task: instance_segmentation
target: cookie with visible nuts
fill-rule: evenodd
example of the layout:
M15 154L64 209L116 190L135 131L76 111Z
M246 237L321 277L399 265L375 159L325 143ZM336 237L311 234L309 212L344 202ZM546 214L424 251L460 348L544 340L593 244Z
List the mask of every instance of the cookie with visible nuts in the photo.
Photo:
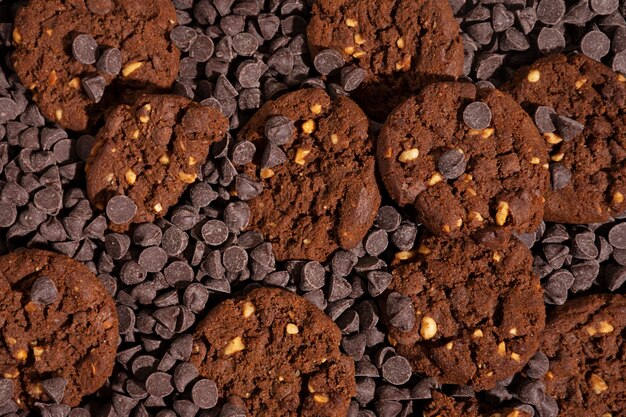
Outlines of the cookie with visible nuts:
M454 398L438 391L432 391L432 398L424 407L421 415L424 417L435 417L439 416L454 417L531 417L535 414L530 414L523 410L512 407L507 407L494 409L494 408L474 397L468 398Z
M539 280L532 272L532 259L530 251L515 238L492 245L476 243L470 239L444 239L426 236L420 243L415 260L393 267L393 280L382 302L382 309L389 328L389 336L398 353L409 359L415 372L434 377L442 384L468 384L477 391L492 388L496 383L519 372L538 349L545 320L543 294Z
M331 48L339 52L345 61L355 65L365 71L365 79L352 95L375 120L383 121L390 111L408 95L417 92L428 83L439 80L455 79L463 73L464 52L459 26L447 1L433 0L386 0L373 2L366 0L318 0L313 4L312 15L307 31L309 46L314 56L326 49ZM346 81L342 80L347 91L351 88Z
M176 12L170 0L113 0L104 2L59 0L30 0L17 14L13 31L13 42L16 48L12 58L15 69L23 84L33 92L33 97L46 118L68 129L83 131L93 126L109 106L119 101L119 90L129 88L169 88L177 76L180 51L169 41L169 33L176 23Z
M0 377L11 382L3 382L3 386L13 386L13 399L20 408L27 409L33 406L35 402L54 401L73 406L78 405L83 397L98 390L112 373L118 340L118 321L114 301L99 280L81 263L62 255L40 250L29 249L19 251L0 257L0 291L2 298L0 305L0 325L2 336L0 340Z
M545 212L544 217L546 221L583 224L605 222L626 210L626 108L626 77L613 71L601 63L582 55L569 56L557 55L538 60L532 66L520 69L505 87L531 115L545 107L553 111L554 124L536 120L543 128L544 139L549 148L552 186L546 196Z
M346 417L351 397L356 394L354 360L339 351L341 332L335 323L314 305L304 298L284 290L273 288L258 288L241 297L225 301L210 311L198 326L194 339L193 353L190 361L197 366L201 375L214 381L217 385L221 401L235 401L251 416Z
M257 112L239 134L238 140L251 142L256 145L257 153L252 163L246 164L244 172L255 180L262 181L264 189L259 196L249 201L251 211L250 228L259 230L272 245L277 260L304 259L323 261L337 248L351 249L358 245L374 222L381 199L375 173L374 142L368 135L368 120L356 103L344 96L333 100L321 89L305 89L282 96L276 100L268 102Z
M182 97L170 95L141 95L133 105L122 104L108 114L105 124L96 135L96 142L86 163L87 190L88 198L95 207L102 210L106 207L112 227L116 230L126 230L131 223L150 222L165 215L170 207L177 202L187 186L195 181L199 170L205 162L211 145L224 137L228 128L228 120L216 109L200 105ZM120 200L121 211L107 205L114 198ZM135 213L124 216L132 208L132 202L136 207ZM122 208L129 205L129 209ZM112 215L120 211L119 215Z
M470 83L451 82L431 84L418 95L411 98L395 109L385 123L378 139L377 156L381 176L390 195L400 206L415 206L420 220L433 234L448 236L473 234L484 229L506 230L521 233L534 231L541 221L543 213L543 200L549 184L548 157L546 147L532 120L510 96L495 89L480 89Z
M561 414L575 417L590 416L620 416L626 409L626 354L624 350L626 334L626 296L603 294L568 300L565 305L557 307L548 314L545 332L541 349L548 357L550 361L549 371L544 378L547 393L557 400Z

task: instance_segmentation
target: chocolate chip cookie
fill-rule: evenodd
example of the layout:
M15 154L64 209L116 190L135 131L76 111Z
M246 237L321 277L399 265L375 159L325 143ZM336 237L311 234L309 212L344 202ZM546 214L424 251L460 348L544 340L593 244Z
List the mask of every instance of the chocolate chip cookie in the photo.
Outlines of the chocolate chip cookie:
M0 374L3 387L10 387L13 391L13 399L19 407L26 409L32 406L35 402L52 401L74 406L78 405L82 397L92 393L101 387L112 373L118 339L118 321L114 302L102 284L84 265L65 256L44 251L31 249L11 253L0 258L0 292L2 299L0 306L0 319L2 334L0 341Z
M126 230L130 223L150 222L166 214L170 206L176 203L188 185L195 181L199 170L206 160L211 144L222 139L228 130L228 120L216 109L200 105L182 97L170 95L142 95L133 105L122 104L108 114L105 125L98 132L95 144L87 161L86 169L88 198L96 208L106 211L112 227L117 230Z
M570 300L564 305L556 308L548 314L542 349L550 359L550 369L545 378L546 392L557 399L561 414L575 417L590 416L619 416L626 410L626 354L624 350L626 331L626 297L622 295L612 295L607 294L590 296Z
M368 120L357 104L344 96L333 100L321 89L305 89L285 95L264 105L238 135L238 141L252 143L256 148L255 160L245 165L245 173L256 181L261 181L264 188L261 194L249 202L251 210L250 228L260 230L272 244L277 260L304 259L323 261L337 248L351 249L359 243L374 222L381 199L375 175L374 142L368 135Z
M451 82L432 84L394 110L385 123L378 140L377 155L381 176L390 195L401 206L415 206L420 220L434 235L472 234L481 229L504 229L521 233L534 231L542 219L544 195L549 186L548 157L546 147L532 120L510 96L495 89L480 89L470 83Z
M13 41L16 48L12 58L15 69L23 84L33 92L33 97L46 118L68 129L82 131L91 127L102 115L106 108L115 103L120 91L127 88L169 88L177 76L179 61L179 50L169 41L169 33L176 23L176 12L170 0L91 0L83 1L61 0L30 0L17 14L13 31Z
M562 223L595 223L604 222L626 210L626 89L626 77L616 73L604 65L583 55L568 56L557 55L539 60L530 66L519 70L512 81L505 87L535 119L543 134L550 153L551 188L546 195L545 220Z
M336 50L346 62L351 63L364 70L366 74L363 84L352 94L372 118L382 121L397 104L409 94L416 92L430 82L446 79L454 79L463 73L464 51L458 25L448 2L435 0L386 0L373 2L366 0L317 0L313 6L311 19L307 31L309 45L313 56L328 48Z
M423 417L435 417L439 416L454 417L531 417L535 414L531 414L521 409L517 409L513 407L507 407L497 410L474 397L470 398L457 399L437 391L433 391L432 396L432 400L425 405L422 413Z
M520 370L538 349L545 322L545 308L539 279L532 273L532 258L528 249L515 238L490 244L478 244L469 239L456 240L427 237L420 242L417 258L412 262L397 266L392 270L393 280L383 301L383 309L389 328L389 335L397 351L412 363L414 371L435 378L442 384L466 384L477 390L490 389L500 380L510 377Z
M308 300L284 290L272 288L258 288L239 298L225 301L213 309L199 325L194 340L194 347L191 362L198 367L200 374L215 381L222 401L236 402L251 416L287 416L346 417L351 396L356 395L354 361L339 351L341 332L334 322Z

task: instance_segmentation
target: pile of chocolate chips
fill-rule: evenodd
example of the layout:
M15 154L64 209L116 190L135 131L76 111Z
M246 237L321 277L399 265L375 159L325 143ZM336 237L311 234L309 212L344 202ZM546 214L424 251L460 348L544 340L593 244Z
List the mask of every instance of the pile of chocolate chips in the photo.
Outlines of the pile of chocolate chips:
M231 417L244 415L233 405L217 406L218 392L213 382L200 377L187 360L191 353L191 331L207 310L224 299L258 285L280 286L303 295L332 317L343 332L342 349L356 360L358 390L350 408L350 417L396 417L417 414L434 387L460 400L476 396L491 403L512 405L539 416L557 416L556 403L544 394L541 379L547 370L547 358L538 352L522 372L487 392L476 393L466 386L439 386L433 379L411 374L408 362L388 344L375 297L383 293L392 279L387 268L398 252L413 250L423 230L411 216L387 204L380 208L376 224L356 249L336 251L327 262L275 262L270 245L259 233L245 230L250 212L245 202L227 192L232 183L248 189L236 168L247 160L246 144L235 144L231 137L215 145L199 179L166 217L152 224L136 225L128 235L108 231L106 213L94 213L84 195L83 163L93 144L93 136L76 136L45 122L12 72L10 60L10 23L0 23L0 52L3 56L0 74L0 233L0 253L24 246L50 248L84 262L100 278L117 302L121 337L115 370L107 385L73 411L58 404L40 405L42 416ZM330 50L311 58L306 47L305 31L310 0L174 0L180 25L172 34L172 41L182 50L182 62L174 92L219 108L229 116L233 135L265 101L307 85L325 88L334 96L351 92L364 77L356 68L345 67L340 55ZM566 39L565 51L581 50L623 71L624 2L608 12L617 1L585 0L577 2L551 0L451 1L465 33L467 53L466 74L476 80L488 80L497 85L515 68L545 53L560 35ZM562 304L571 293L609 291L623 292L626 273L626 227L620 219L610 224L579 226L545 225L534 234L519 236L534 251L536 272L543 278L547 304ZM597 49L605 36L610 42L609 52L599 57ZM0 17L9 16L9 2L0 0ZM564 8L563 20L552 24L549 16ZM0 405L0 415L25 412ZM567 15L582 19L578 24L564 23ZM513 29L517 29L529 45L527 49ZM593 13L575 14L588 7ZM533 10L537 17L531 25Z

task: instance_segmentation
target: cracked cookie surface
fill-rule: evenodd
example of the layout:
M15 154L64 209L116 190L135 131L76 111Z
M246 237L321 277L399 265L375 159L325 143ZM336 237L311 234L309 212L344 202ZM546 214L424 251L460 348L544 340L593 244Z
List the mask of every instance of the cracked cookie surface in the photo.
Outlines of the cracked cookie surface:
M480 89L469 83L449 82L432 84L394 110L387 120L378 138L377 155L380 173L389 194L401 206L415 205L420 221L435 235L472 234L482 229L503 229L521 233L534 231L541 221L543 213L543 199L549 183L547 150L539 133L532 120L510 96L497 90ZM473 118L470 105L479 106L478 119ZM466 122L481 128L470 128Z
M511 82L505 87L528 112L533 114L539 105L551 107L558 116L564 116L582 124L583 132L566 141L558 131L556 136L546 134L551 158L551 167L559 166L561 171L565 171L572 178L556 190L550 189L546 196L545 213L544 217L546 221L581 224L606 222L613 216L621 214L626 207L626 78L614 72L610 68L583 55L570 56L557 55L541 59L528 67L518 70Z
M350 400L356 393L353 359L339 352L341 333L335 323L315 306L305 299L290 292L274 288L258 288L241 297L225 301L210 311L199 325L194 338L194 347L191 362L198 367L200 374L215 381L222 401L229 401L244 409L249 416L324 417L346 417Z
M200 105L182 97L170 95L141 95L133 105L120 105L108 114L105 126L100 129L86 167L88 199L99 209L104 209L109 199L115 196L122 195L129 197L138 208L130 223L112 225L115 229L124 230L132 223L150 222L166 214L169 208L178 201L187 186L195 181L199 170L206 161L211 144L222 139L228 130L228 120L216 109Z
M34 402L52 400L42 388L42 382L54 378L63 378L66 384L64 394L57 401L72 406L78 405L82 397L92 393L101 387L112 373L118 339L118 321L114 301L99 280L81 263L62 255L40 250L29 249L11 253L0 258L0 291L2 298L0 305L1 338L0 343L0 377L12 381L13 399L22 408L30 408Z
M12 57L15 69L22 83L33 92L33 97L46 118L68 129L83 131L93 126L109 106L116 103L119 88L169 88L178 74L179 50L169 41L169 33L176 23L175 10L170 0L30 0L26 6L20 9L15 20L13 39L16 49ZM115 75L98 71L95 64L83 64L72 57L72 44L74 39L79 33L93 37L101 49L118 48L121 53L121 74ZM81 86L82 78L102 75L106 86L102 100L98 103L91 100Z
M285 95L278 99L267 103L252 118L240 133L237 139L251 141L257 148L255 160L245 166L245 173L255 179L261 178L264 186L262 194L249 201L251 212L250 227L261 231L272 244L277 260L298 259L324 260L339 247L350 249L356 247L374 222L381 198L375 174L374 142L368 135L368 119L355 102L343 96L333 101L323 90L307 89ZM274 116L284 116L294 123L294 127L282 149L286 157L285 162L268 170L261 167L261 156L269 142L264 133L266 122Z
M463 47L458 25L447 2L435 0L387 0L379 1L357 0L317 0L313 6L311 20L307 30L309 46L314 57L321 50L331 48L341 53L345 61L356 65L365 70L367 75L360 88L354 92L353 97L371 117L383 122L387 114L409 94L414 93L430 82L446 79L454 79L462 74L464 57Z
M614 295L604 294L569 300L565 305L557 307L548 314L542 350L550 359L550 369L545 378L546 392L557 400L561 414L574 417L593 416L619 416L626 408L626 350L626 297L622 295Z
M422 415L424 417L439 417L443 416L450 417L533 417L524 411L517 410L512 407L506 407L495 409L475 398L468 398L458 399L433 390L431 400L425 405Z
M519 372L537 350L545 321L545 310L542 291L539 280L532 272L532 258L529 250L515 238L492 246L475 244L471 239L454 240L426 237L421 241L418 256L414 261L397 266L392 271L393 279L388 292L409 298L413 305L414 323L411 329L398 327L390 313L398 304L382 306L390 327L389 337L394 341L396 350L410 361L415 372L434 377L442 384L468 384L477 391L492 388L496 383Z

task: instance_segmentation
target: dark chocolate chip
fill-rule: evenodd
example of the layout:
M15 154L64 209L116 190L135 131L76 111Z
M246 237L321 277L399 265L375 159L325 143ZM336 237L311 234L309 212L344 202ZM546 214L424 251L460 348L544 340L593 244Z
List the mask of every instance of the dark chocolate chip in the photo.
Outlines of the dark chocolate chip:
M606 287L611 291L615 291L621 287L626 281L626 268L622 266L616 265L607 265L604 269L604 279Z
M73 39L72 44L72 52L74 59L83 64L90 65L96 63L98 47L96 40L90 35L86 34L79 34Z
M122 56L120 50L116 48L108 48L103 51L101 55L96 64L96 67L99 72L111 75L117 75L121 71L122 63Z
M565 141L569 141L575 139L578 135L582 133L584 129L584 125L568 117L562 116L558 116L557 121L557 125L559 133Z
M4 97L0 97L0 123L5 123L16 118L19 114L19 109L15 101L9 98Z
M176 256L183 252L188 245L189 237L184 231L177 227L169 227L163 234L161 245L168 255L172 256Z
M386 311L389 323L400 330L406 332L411 330L415 325L415 309L410 298L395 292L393 292L388 295L386 302Z
M383 271L371 271L367 273L368 289L369 294L373 297L377 297L383 293L387 289L393 278L389 272Z
M13 398L14 385L13 381L9 379L0 379L0 407L6 403Z
M300 288L304 291L309 291L322 288L325 283L325 270L323 266L318 262L314 261L310 261L305 264L302 268L300 276Z
M495 32L502 32L506 30L511 27L514 23L514 14L508 10L505 5L499 4L495 4L492 10L492 25Z
M89 99L96 103L100 102L104 94L106 86L106 82L102 76L98 75L97 76L87 77L82 79L81 82L82 87Z
M561 269L552 273L544 284L544 299L547 304L551 304L560 305L564 304L567 299L568 291L574 282L574 277L570 272L564 269Z
M342 55L337 51L333 49L327 49L319 52L315 57L313 61L314 67L320 74L324 75L328 75L333 71L340 68L344 66L344 60Z
M285 116L273 116L266 121L265 128L265 136L270 142L276 145L285 145L290 141L295 129L293 122Z
M111 198L107 203L106 208L106 215L111 222L115 224L124 224L130 222L137 212L137 207L133 201L129 197L122 195Z
M44 305L48 305L54 303L57 299L59 294L57 289L54 283L50 278L44 276L36 279L32 285L30 297L30 301Z
M437 161L437 167L443 176L445 178L450 180L455 179L462 175L465 171L467 162L464 153L458 149L450 149L442 154Z
M554 163L550 165L550 168L552 187L553 190L559 190L566 187L570 184L572 176L572 172L562 163Z
M272 143L268 143L265 148L261 160L261 166L264 168L272 168L279 165L283 164L287 160L287 156L281 148L276 145Z
M555 131L556 129L555 121L557 116L556 112L553 108L545 106L540 106L535 110L534 117L534 121L540 132L541 133L550 133Z
M538 379L543 378L549 369L549 360L546 355L542 352L537 352L528 362L524 370L527 376L531 378Z
M599 61L609 53L611 42L608 36L599 30L595 30L587 33L583 38L581 42L581 50L584 54L593 59Z
M540 0L537 6L537 16L538 20L547 25L554 25L558 23L564 16L566 11L566 6L564 0Z
M463 112L463 120L466 125L472 129L481 130L486 128L490 126L492 117L492 113L491 110L487 104L480 102L473 102L466 107Z
M402 356L396 355L386 360L382 365L381 372L384 379L388 382L394 385L401 385L409 381L412 374L412 369L408 360Z
M619 5L619 0L590 0L589 3L592 9L596 14L601 15L608 15L614 12L618 9Z
M172 384L172 376L164 372L155 372L150 375L146 380L146 391L151 395L160 398L166 397L173 392L174 388Z
M191 391L191 397L194 403L195 404L202 409L210 409L216 406L218 399L218 392L216 384L212 381L208 379L201 379L195 383ZM245 416L245 413L242 415Z
M366 73L363 69L353 65L342 68L340 73L341 79L341 85L345 91L350 92L356 90L360 85L366 77Z
M198 33L193 28L181 25L180 25L170 30L170 40L181 50L185 52L189 51L192 45L198 36Z

